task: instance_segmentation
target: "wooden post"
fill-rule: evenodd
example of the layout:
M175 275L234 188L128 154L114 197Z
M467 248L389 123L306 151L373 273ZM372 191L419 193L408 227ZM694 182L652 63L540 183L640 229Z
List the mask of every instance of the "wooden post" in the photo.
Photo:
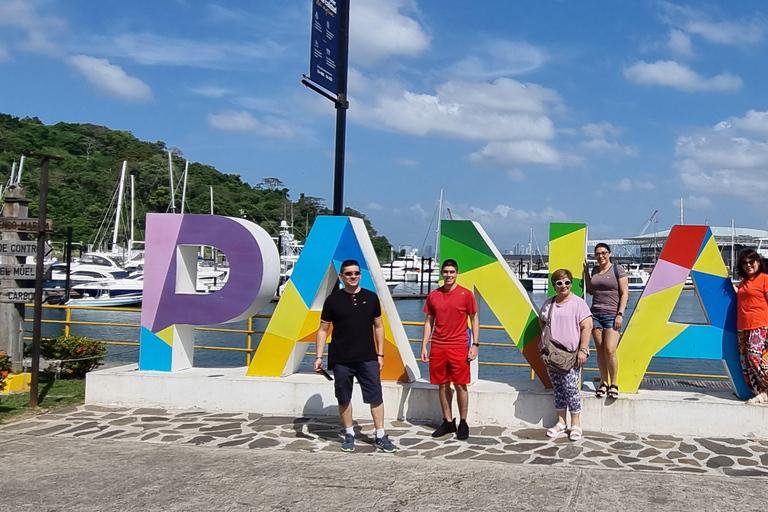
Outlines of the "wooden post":
M0 351L6 351L11 358L14 370L21 370L23 355L23 330L25 314L25 304L19 303L0 303ZM28 205L32 200L26 198L25 191L18 182L6 188L3 209L3 218L26 218L28 214ZM0 260L1 264L12 264L25 263L25 258L13 256L1 256ZM18 232L2 232L2 240L18 241L20 237ZM14 280L1 280L0 288L16 288L18 283Z

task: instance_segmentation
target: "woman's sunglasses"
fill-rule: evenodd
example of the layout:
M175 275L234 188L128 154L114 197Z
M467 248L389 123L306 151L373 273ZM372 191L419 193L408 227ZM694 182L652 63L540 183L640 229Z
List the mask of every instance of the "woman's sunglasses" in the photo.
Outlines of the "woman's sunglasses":
M555 286L558 287L569 286L573 283L572 282L571 280L559 280L555 282Z

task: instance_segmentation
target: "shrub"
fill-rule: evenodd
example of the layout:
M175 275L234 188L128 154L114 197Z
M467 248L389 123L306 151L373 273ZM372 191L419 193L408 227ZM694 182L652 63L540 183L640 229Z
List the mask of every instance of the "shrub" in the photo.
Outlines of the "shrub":
M4 351L0 351L0 391L4 391L6 384L6 380L9 374L13 372L10 356Z
M79 378L84 377L86 373L100 366L103 358L106 353L106 346L101 341L79 336L63 336L53 339L41 339L41 355L46 359L61 360L61 370L63 374Z

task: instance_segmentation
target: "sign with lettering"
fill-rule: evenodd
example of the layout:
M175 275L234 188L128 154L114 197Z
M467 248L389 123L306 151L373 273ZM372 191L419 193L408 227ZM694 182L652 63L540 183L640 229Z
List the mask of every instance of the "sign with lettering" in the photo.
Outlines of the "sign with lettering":
M0 279L35 279L36 275L36 265L18 265L0 264Z
M336 0L312 0L312 20L310 66L309 78L314 82L335 94L338 94L337 73L337 65L339 49L339 17Z
M35 256L37 253L37 241L10 241L2 240L0 243L0 255L5 256Z
M7 303L30 303L34 302L35 296L35 288L13 288L11 289L4 289L0 290L0 302Z
M0 218L0 232L38 232L38 219L32 218ZM52 231L52 223L51 219L46 219L44 231Z

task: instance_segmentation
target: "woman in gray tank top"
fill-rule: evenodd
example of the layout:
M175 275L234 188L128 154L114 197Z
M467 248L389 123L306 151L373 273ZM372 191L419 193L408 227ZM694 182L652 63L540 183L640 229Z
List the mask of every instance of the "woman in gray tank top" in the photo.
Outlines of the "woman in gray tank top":
M619 389L617 385L618 363L616 356L616 350L619 339L619 332L623 324L623 317L628 299L628 277L625 271L621 266L613 264L610 259L610 247L604 243L598 243L595 247L595 256L597 263L590 276L586 269L584 273L587 293L594 295L591 310L593 317L593 329L592 334L595 344L597 355L597 359L601 382L596 392L598 398L606 396L613 398L619 398Z

